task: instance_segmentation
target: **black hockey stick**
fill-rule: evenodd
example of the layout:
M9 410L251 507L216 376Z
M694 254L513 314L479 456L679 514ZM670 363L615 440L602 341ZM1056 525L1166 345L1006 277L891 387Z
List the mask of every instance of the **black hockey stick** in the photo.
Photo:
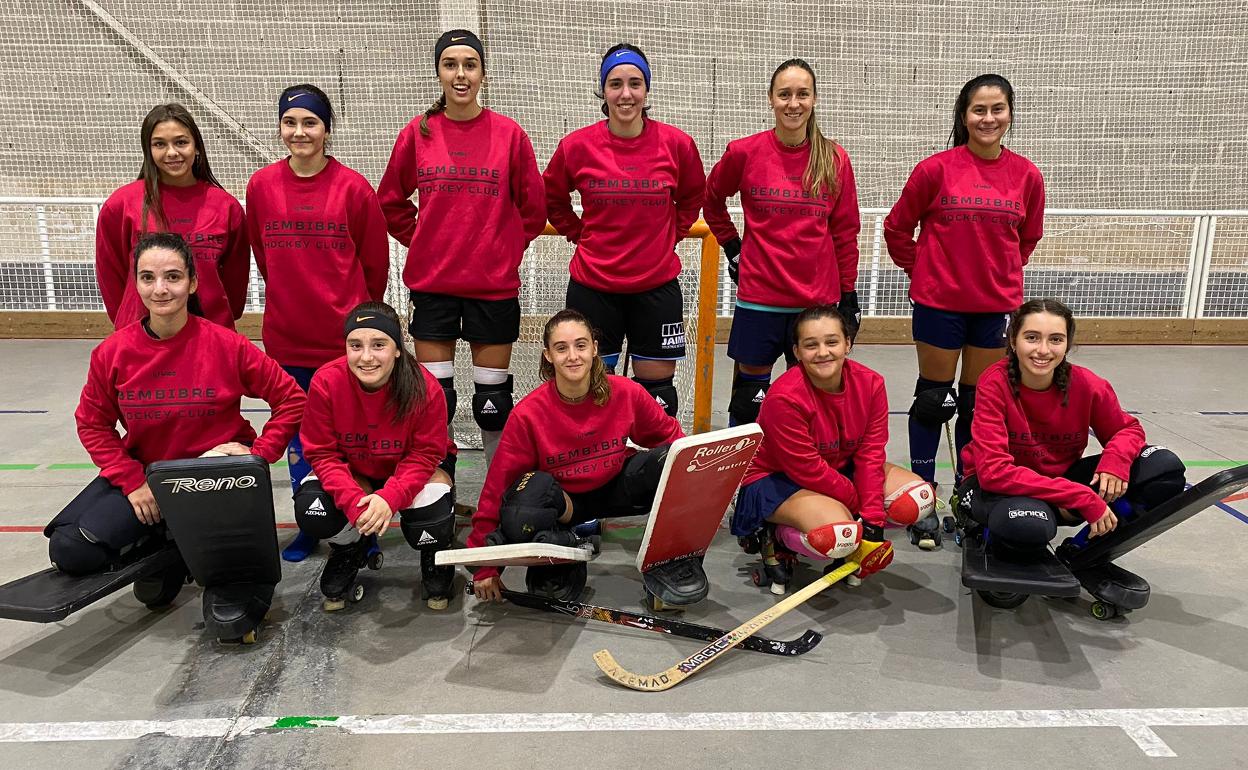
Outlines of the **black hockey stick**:
M568 602L527 593L503 589L501 593L505 599L519 606L565 616L599 621L627 627L703 641L713 641L726 634L724 630L667 618L636 614L622 610L575 602ZM807 629L800 637L788 641L771 639L759 636L749 636L740 643L741 648L761 653L784 656L796 656L804 654L819 644L823 637L819 632ZM468 593L474 592L470 582L467 588Z

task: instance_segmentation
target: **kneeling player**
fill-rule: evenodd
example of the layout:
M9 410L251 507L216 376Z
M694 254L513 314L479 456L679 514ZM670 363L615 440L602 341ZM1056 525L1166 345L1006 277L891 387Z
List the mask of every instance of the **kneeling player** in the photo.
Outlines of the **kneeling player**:
M346 355L319 368L311 381L307 409L300 432L305 454L313 469L295 495L295 517L303 533L328 541L332 549L320 579L326 610L340 610L358 572L397 511L405 539L421 553L422 596L433 610L447 608L454 568L434 566L435 551L450 546L454 533L453 444L448 445L446 399L437 381L403 346L398 314L383 302L362 302L345 318Z
M1008 358L988 368L979 381L979 397L972 426L972 440L962 454L967 476L958 491L959 513L990 529L995 548L1015 552L1046 548L1058 525L1089 525L1086 536L1097 537L1113 531L1124 521L1184 490L1186 469L1180 459L1165 447L1148 446L1139 420L1123 411L1110 384L1085 368L1071 364L1067 356L1074 342L1075 321L1068 307L1054 299L1028 301L1011 314L1007 334ZM1082 458L1091 431L1102 445L1102 453Z
M517 405L506 426L473 517L468 547L528 542L543 542L567 545L576 542L570 526L597 518L648 514L655 497L668 444L684 435L678 422L667 414L641 385L629 379L607 374L588 320L576 310L562 310L547 322L543 336L542 384ZM528 590L567 600L575 600L586 582L585 563L528 569ZM477 598L498 600L502 586L496 566L476 569L473 580ZM639 453L628 446L629 442L653 449Z
M193 458L210 451L231 455L255 454L271 464L281 458L300 421L306 398L294 380L243 335L208 321L199 314L195 263L182 236L161 232L143 237L134 251L134 281L147 315L113 333L92 351L88 375L75 416L80 440L101 473L45 527L52 564L68 574L90 574L125 562L160 534L161 513L146 479L145 466L155 461ZM259 437L240 411L242 396L262 398L273 410ZM124 439L117 430L118 422L126 429Z
M742 485L732 522L733 533L751 539L766 522L774 536L762 540L766 575L774 593L783 593L789 571L779 558L798 554L817 559L838 559L850 555L862 540L883 541L884 526L907 526L934 512L934 494L931 486L912 473L885 461L888 409L883 378L874 371L847 358L854 344L845 317L834 305L818 305L802 311L794 322L794 352L799 364L777 379L763 402L758 421L764 432L764 440Z

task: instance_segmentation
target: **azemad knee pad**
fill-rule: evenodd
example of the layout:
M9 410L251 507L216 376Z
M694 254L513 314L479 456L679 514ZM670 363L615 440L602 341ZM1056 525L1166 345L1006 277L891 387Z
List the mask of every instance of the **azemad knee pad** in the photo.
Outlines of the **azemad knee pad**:
M502 431L513 406L513 377L509 375L504 383L496 384L474 383L474 395L472 401L473 418L483 431Z
M537 533L556 528L560 516L566 512L566 502L562 488L552 475L544 472L537 471L524 474L504 493L499 512L499 528L495 538L492 544L525 543L532 541Z
M443 391L447 405L448 424L453 421L457 407L457 392L454 386L454 377L450 376L437 379Z
M319 539L330 539L339 534L349 523L345 515L340 511L315 475L308 475L294 495L293 505L296 522L301 532Z
M744 378L739 378L734 385L731 393L728 411L736 425L743 425L757 421L763 400L770 386L770 382L765 380L755 380Z
M448 485L439 483L428 483L413 503L413 507L400 510L400 527L407 542L416 550L421 551L445 549L453 543L454 531L454 492Z
M995 540L1003 540L1012 545L1031 546L1043 546L1049 543L1057 533L1057 514L1048 503L1034 498L1026 497L1010 497L997 501L988 513L988 526Z
M935 510L935 494L931 485L927 481L915 480L905 484L884 499L885 516L888 524L897 527L907 527L930 516Z
M929 427L938 428L954 417L957 412L957 398L951 382L942 383L919 378L916 386L915 397L908 414L921 424Z
M669 377L659 380L645 380L634 377L634 381L643 386L659 405L669 416L676 417L678 413L678 395L674 385L674 377Z

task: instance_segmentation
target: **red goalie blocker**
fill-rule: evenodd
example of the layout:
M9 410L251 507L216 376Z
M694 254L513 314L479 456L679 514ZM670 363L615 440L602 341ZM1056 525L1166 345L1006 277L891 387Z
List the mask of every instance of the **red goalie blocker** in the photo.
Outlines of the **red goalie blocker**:
M678 439L669 449L636 563L643 574L656 566L682 558L701 556L706 552L735 493L762 439L762 430L756 423Z

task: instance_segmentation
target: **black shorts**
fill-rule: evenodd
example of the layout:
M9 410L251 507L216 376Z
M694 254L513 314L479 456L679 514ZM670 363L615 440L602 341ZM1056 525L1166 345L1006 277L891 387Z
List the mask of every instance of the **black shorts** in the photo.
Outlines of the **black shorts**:
M677 279L650 290L637 293L619 294L598 291L569 279L566 295L566 306L584 314L598 333L599 354L604 357L620 353L625 339L629 342L629 355L640 358L663 360L677 360L685 357L685 334L683 316L683 299Z
M772 366L779 357L783 355L787 365L791 366L797 362L793 352L794 344L792 338L798 313L767 311L737 306L734 313L728 346L728 356L738 363L750 366Z
M411 291L411 308L409 332L414 340L443 341L461 339L478 344L510 344L518 341L520 325L520 306L518 298L499 300L482 300L423 292Z
M925 343L941 349L960 350L966 345L988 349L1006 347L1005 336L1009 313L964 313L942 310L912 302L912 336L915 341Z

